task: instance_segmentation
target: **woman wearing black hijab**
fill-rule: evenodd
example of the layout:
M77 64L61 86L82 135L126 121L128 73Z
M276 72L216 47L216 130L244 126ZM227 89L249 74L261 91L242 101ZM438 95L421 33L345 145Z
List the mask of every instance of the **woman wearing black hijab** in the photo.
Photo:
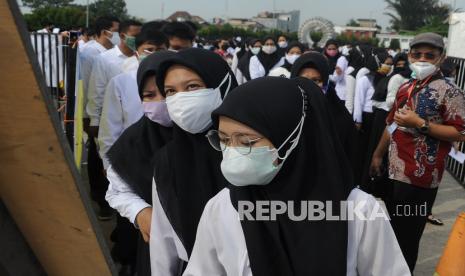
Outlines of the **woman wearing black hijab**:
M356 77L359 72L364 66L364 62L362 53L360 48L358 45L354 45L349 52L349 55L346 57L348 62L348 67L346 77L346 89L345 102L345 106L351 115L353 113L356 82Z
M208 200L225 186L225 181L219 168L221 160L221 154L210 147L205 137L206 132L212 128L211 112L219 106L230 90L237 86L236 80L228 65L221 57L210 51L191 48L179 52L173 57L168 59L161 64L157 76L157 85L165 96L170 116L174 123L173 128L173 138L165 147L156 154L155 161L154 183L152 192L154 208L152 219L150 242L150 250L152 275L178 275L182 270L183 261L187 261L194 244L197 225L204 207Z
M285 77L289 79L293 65L298 58L304 53L305 49L304 45L303 45L299 42L291 42L285 50L283 55L284 57L284 64L280 67L274 69L270 71L269 76L281 77Z
M350 181L351 173L331 120L324 96L313 82L303 78L293 79L267 77L249 82L233 90L212 116L218 131L210 131L208 137L213 147L223 153L221 170L230 185L209 201L205 208L199 225L194 249L184 276L215 275L255 275L259 276L290 275L408 275L408 269L388 221L379 218L372 221L354 220L328 220L324 218L316 219L313 212L307 213L307 201L332 202L334 216L339 214L341 201L350 200L357 204L363 200L367 206L360 212L365 213L379 206L374 198L358 189L354 189ZM297 210L285 209L287 205L296 206ZM269 207L279 203L279 208Z
M241 84L251 80L250 72L249 70L250 62L251 58L257 55L261 52L262 43L260 40L256 39L251 39L249 43L249 51L244 54L239 61L237 70L236 71L236 78L239 84Z
M395 99L398 90L401 84L406 83L411 73L408 63L408 58L406 54L398 54L394 59L394 68L391 74L381 77L377 84L372 98L373 112L373 121L367 148L365 163L363 167L361 187L365 191L383 199L387 196L388 190L386 189L388 185L387 164L387 155L383 167L382 176L371 176L369 170L372 156L386 127L386 119L392 107L393 101L387 101L388 96ZM401 79L399 83L398 77Z
M327 57L329 64L331 74L333 71L334 73L334 71L336 67L337 61L341 55L339 52L339 45L337 41L333 39L329 39L326 43L325 45L323 54Z
M255 56L250 59L249 70L250 75L251 79L255 79L261 77L267 76L272 69L280 67L284 64L284 58L278 53L276 44L275 40L271 37L267 37L264 41L261 51Z
M137 79L139 94L142 101L145 115L137 122L128 128L123 133L110 149L107 154L110 164L107 170L107 177L110 183L106 198L117 211L138 227L140 231L137 254L137 275L150 275L149 239L152 201L151 190L154 164L153 155L171 139L171 123L163 97L155 85L155 75L161 61L173 55L171 51L165 51L151 54L141 62L137 74Z
M374 51L367 60L366 67L369 71L369 73L357 79L354 101L354 107L353 118L360 133L360 150L362 154L361 161L363 167L367 159L366 153L367 151L372 129L374 116L373 111L373 103L372 98L378 83L388 75L392 69L392 65L393 61L391 56L384 50L374 50Z
M361 169L357 138L357 133L351 116L345 107L344 104L337 95L333 83L329 82L330 69L326 57L317 52L312 52L302 55L295 63L291 72L291 78L300 77L305 77L314 81L324 92L327 100L331 116L336 126L337 131L347 156L353 169L354 179L359 179Z

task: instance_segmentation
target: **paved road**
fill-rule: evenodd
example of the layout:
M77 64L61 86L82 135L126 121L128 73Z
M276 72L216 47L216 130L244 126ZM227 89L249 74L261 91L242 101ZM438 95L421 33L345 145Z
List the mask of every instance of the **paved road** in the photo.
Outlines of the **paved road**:
M433 209L433 214L442 219L444 223L444 226L438 226L427 224L421 241L419 256L415 271L415 276L432 276L434 272L449 236L452 227L459 213L465 212L465 188L458 183L449 173L445 173L445 175L440 186L436 200Z

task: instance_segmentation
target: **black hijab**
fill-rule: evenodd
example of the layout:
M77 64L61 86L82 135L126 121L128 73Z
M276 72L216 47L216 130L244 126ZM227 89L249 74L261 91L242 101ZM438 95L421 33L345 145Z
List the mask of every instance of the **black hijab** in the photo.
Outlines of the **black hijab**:
M265 77L247 83L234 90L213 114L214 125L218 126L218 116L225 116L242 123L261 133L277 147L287 139L302 118L303 94L306 98L306 115L302 133L297 146L289 156L278 174L267 186L229 186L231 202L236 209L239 201L257 202L263 200L294 201L297 209L295 214L300 214L300 202L311 200L325 201L330 200L337 211L340 201L346 200L352 188L351 173L348 169L348 162L344 157L343 150L332 123L326 101L320 88L305 78L290 79L275 77ZM241 224L244 234L252 271L254 275L346 275L347 259L347 221L290 221L286 215L281 215L274 221L256 221L242 220ZM280 154L282 157L290 145L286 144Z
M142 116L140 120L126 129L110 149L107 154L112 167L115 171L133 190L137 194L148 203L152 204L152 185L153 169L155 164L154 157L155 153L171 139L171 134L172 128L164 127L144 116ZM150 55L143 60L138 68L137 79L139 94L142 101L142 92L146 78L155 75L161 62L166 59L174 55L174 53L169 51L162 51Z
M397 74L401 74L404 78L410 78L412 73L411 69L409 67L408 55L405 53L398 53L394 58L393 64L395 66L392 74L391 75L393 76ZM403 68L401 67L396 67L396 66L399 61L403 61L405 62L405 66Z
M242 74L247 80L248 81L251 79L249 70L250 60L254 55L251 51L252 50L249 50L241 57L238 64L238 68L241 72ZM254 47L253 46L257 41L261 41L257 39L251 39L249 43L250 47Z
M328 102L328 108L335 125L337 132L342 143L347 156L352 166L354 176L358 177L361 169L357 166L360 157L356 141L357 136L357 132L351 115L346 108L344 102L340 100L340 99L336 92L334 84L332 82L328 82L330 71L328 62L325 56L317 52L311 52L303 55L295 62L293 69L291 73L291 78L295 78L298 77L302 69L309 67L316 69L320 74L324 83L326 84L326 91L325 95Z
M295 41L294 41L290 43L286 49L285 54L284 56L289 53L292 48L298 47L301 51L303 54L304 52L304 45L299 42ZM280 66L291 72L293 65L288 62L286 58L284 60L284 65Z
M382 78L378 82L375 87L375 91L371 99L379 102L383 102L387 100L386 99L388 92L388 87L390 79L395 75L398 74L402 75L405 78L410 78L411 72L410 68L409 67L408 58L406 54L400 53L402 54L397 54L393 61L394 66L401 60L405 61L405 66L402 68L398 67L394 67L393 72L389 75Z
M355 79L356 75L360 69L364 67L364 59L360 49L359 46L355 46L349 51L349 55L347 57L348 62L348 66L352 67L355 69L354 70L351 74Z
M193 134L186 132L174 123L173 130L173 139L161 150L157 153L154 176L158 195L164 211L173 228L186 250L189 257L192 251L196 234L197 226L206 203L212 197L225 187L226 182L220 170L221 154L212 148L205 137L205 133ZM183 65L195 71L202 79L208 88L215 88L219 86L224 78L228 73L231 79L231 90L238 85L229 66L220 56L213 52L201 49L190 48L179 52L173 57L168 59L161 64L157 77L157 84L161 91L164 91L164 82L167 70L174 65ZM220 88L223 98L229 82L225 82Z
M334 72L337 62L337 61L341 55L338 51L338 53L336 56L332 57L327 54L327 47L330 45L334 45L337 47L339 47L339 45L337 41L333 39L329 39L326 43L324 48L324 52L323 54L327 57L331 73Z
M300 72L304 69L308 67L315 68L320 74L322 78L323 83L327 84L330 74L330 70L327 58L321 53L312 51L304 54L298 58L295 62L293 67L291 71L291 78L295 78L299 76Z
M273 54L266 54L262 49L260 52L257 56L258 59L264 68L265 70L265 76L269 74L270 70L281 60L282 56L279 52L278 49L279 47L273 37L268 37L263 40L264 44L263 45L265 46L266 41L271 39L272 40L273 40L277 49Z
M459 72L460 68L460 66L453 61L455 60L450 57L447 57L441 65L440 68L442 72L445 77L451 77L453 71L456 70L457 74Z
M381 66L386 60L387 58L391 57L387 52L386 50L382 49L374 49L372 55L368 57L366 65L366 68L371 72L367 75L371 79L374 89L375 89L381 81L386 79L388 76L379 73L378 70Z

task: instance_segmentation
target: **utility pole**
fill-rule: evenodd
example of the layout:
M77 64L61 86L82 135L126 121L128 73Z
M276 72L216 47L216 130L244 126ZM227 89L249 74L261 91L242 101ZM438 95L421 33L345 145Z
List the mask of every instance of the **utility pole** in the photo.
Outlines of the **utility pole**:
M162 0L161 5L161 19L164 20L165 19L164 16L164 3Z
M87 0L86 9L86 28L89 28L89 0Z

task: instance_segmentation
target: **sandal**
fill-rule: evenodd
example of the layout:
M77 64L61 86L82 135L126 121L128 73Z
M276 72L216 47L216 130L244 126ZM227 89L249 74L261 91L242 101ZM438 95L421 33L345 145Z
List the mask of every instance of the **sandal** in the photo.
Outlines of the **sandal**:
M427 221L432 224L435 225L442 226L444 224L441 219L437 218L432 215L430 215L427 217Z

